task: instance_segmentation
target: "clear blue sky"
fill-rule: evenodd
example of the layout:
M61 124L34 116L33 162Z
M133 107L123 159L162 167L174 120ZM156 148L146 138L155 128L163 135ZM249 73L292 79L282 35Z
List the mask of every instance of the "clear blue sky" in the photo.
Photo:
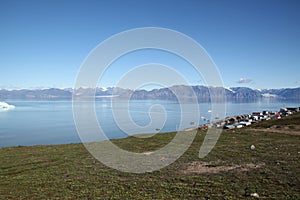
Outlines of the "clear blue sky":
M72 87L81 64L92 49L101 42L114 34L133 28L146 27L162 27L179 31L193 38L205 48L216 64L220 72L226 87L233 86L244 86L254 88L269 88L300 87L300 0L257 0L234 1L228 0L209 0L205 1L197 0L184 0L180 1L172 0L130 0L124 1L107 0L83 1L49 0L24 1L14 0L0 0L0 66L1 72L0 87L9 89L18 88L58 87L62 88ZM128 57L126 62L120 64L128 63L127 69L134 66L130 64L141 64L145 62L165 62L171 65L178 71L186 74L191 84L204 84L199 78L194 76L185 64L163 53L152 52L144 53L145 59L140 55ZM101 86L112 86L122 74L122 70L118 70L116 65L114 70L108 71L106 77L100 82Z

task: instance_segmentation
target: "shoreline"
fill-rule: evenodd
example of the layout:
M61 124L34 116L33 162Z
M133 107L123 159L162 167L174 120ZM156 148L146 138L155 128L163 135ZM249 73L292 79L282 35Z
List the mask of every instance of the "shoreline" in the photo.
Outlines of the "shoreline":
M278 111L275 112L271 111L259 111L253 112L250 114L237 115L233 116L229 116L224 119L221 119L204 124L193 128L189 128L189 130L199 129L200 130L205 130L212 127L216 128L229 129L242 128L246 126L249 126L256 123L273 119L280 119L296 113L300 112L300 107L289 107L285 108L282 108Z
M202 124L180 130L168 131L164 132L142 133L138 133L134 135L142 135L141 138L146 137L148 136L146 135L153 135L166 133L173 132L183 131L202 130L206 130L211 127L216 128L229 129L242 128L261 121L267 120L275 118L281 118L292 114L298 112L300 112L300 107L292 107L288 108L282 108L278 111L275 112L267 111L252 112L251 114L238 115L227 117L224 119L219 119L214 121L210 121L209 123ZM37 144L21 145L11 145L7 146L5 145L1 147L0 148L0 149L13 147L17 147L44 146L53 145L76 144L82 144L82 143L79 139L79 141L70 142L54 143ZM131 137L128 135L124 137L123 136L110 139L109 140L119 139ZM95 141L98 142L104 141L106 140L102 140L100 141Z

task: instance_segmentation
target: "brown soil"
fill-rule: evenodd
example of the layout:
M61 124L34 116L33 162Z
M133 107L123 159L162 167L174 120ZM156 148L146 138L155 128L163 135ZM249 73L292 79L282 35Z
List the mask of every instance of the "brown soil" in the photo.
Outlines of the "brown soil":
M195 174L193 173L199 174L203 174L207 173L212 174L218 173L224 171L233 171L231 170L238 171L248 171L251 169L260 168L266 164L263 163L259 164L255 164L251 163L242 165L217 165L216 162L211 162L193 161L195 162L185 163L183 166L184 169L181 170L180 173L187 174Z

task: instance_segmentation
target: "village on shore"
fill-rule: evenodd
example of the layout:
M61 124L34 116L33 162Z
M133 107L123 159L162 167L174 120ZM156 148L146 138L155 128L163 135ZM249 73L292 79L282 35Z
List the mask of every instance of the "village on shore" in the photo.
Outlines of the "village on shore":
M285 108L281 108L279 112L266 111L256 112L252 112L252 114L247 114L229 117L226 117L226 118L222 120L214 121L201 125L197 126L199 130L205 130L209 128L231 129L242 128L258 122L273 119L280 119L289 115L291 115L297 112L300 112L300 107L289 107Z

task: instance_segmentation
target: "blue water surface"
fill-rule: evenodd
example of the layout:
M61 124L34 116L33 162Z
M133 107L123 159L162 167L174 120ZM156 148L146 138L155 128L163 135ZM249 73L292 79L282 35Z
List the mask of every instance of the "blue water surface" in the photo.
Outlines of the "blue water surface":
M105 133L108 138L124 138L131 134L146 133L154 133L172 131L180 129L193 127L199 124L207 123L207 119L210 119L210 115L211 103L199 103L199 118L196 122L192 116L194 105L187 105L184 113L181 112L181 108L179 102L158 100L143 100L131 101L127 108L128 102L120 100L112 104L110 99L104 99L95 101L95 111L99 125ZM15 109L0 112L0 147L17 146L76 143L80 143L81 141L76 129L73 117L72 108L72 101L5 101L8 103L16 106ZM230 116L250 113L263 110L276 111L283 107L299 107L299 102L295 101L286 102L266 99L258 102L242 103L226 103L226 116ZM121 116L117 124L115 120L115 115L128 112L130 119ZM185 118L185 124L181 124L181 117ZM121 129L125 127L125 130Z

